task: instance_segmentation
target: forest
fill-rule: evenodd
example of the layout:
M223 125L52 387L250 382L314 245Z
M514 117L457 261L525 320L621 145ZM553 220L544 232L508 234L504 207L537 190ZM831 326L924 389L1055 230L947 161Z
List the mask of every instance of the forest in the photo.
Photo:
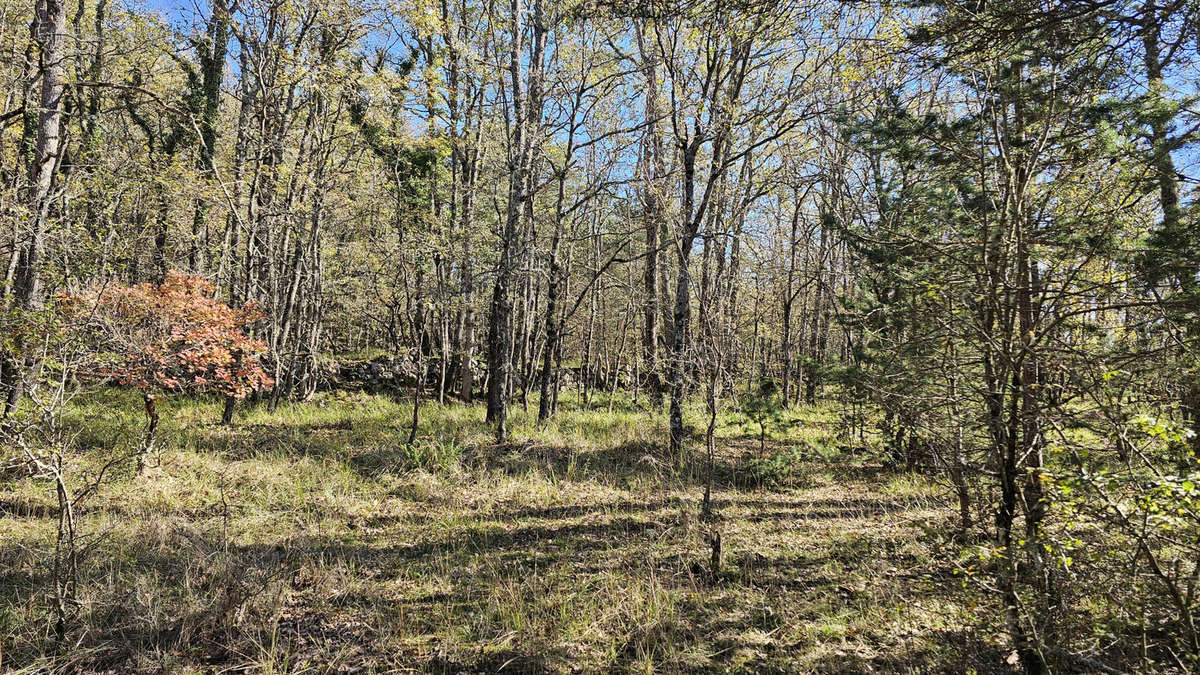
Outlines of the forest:
M1200 1L1163 0L0 0L0 673L1192 673L1200 670Z

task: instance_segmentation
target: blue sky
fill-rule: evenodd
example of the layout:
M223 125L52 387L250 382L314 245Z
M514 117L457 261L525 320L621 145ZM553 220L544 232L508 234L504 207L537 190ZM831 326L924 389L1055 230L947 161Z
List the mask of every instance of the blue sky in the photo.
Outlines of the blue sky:
M174 27L181 29L187 28L184 22L207 16L209 0L128 0L132 8L143 8L161 15ZM1183 189L1184 194L1190 193L1200 180L1200 148L1190 147L1174 152L1178 170L1188 178ZM1200 81L1193 81L1190 77L1168 76L1168 86L1185 96L1195 96L1200 90ZM1188 75L1194 74L1194 69L1187 68Z

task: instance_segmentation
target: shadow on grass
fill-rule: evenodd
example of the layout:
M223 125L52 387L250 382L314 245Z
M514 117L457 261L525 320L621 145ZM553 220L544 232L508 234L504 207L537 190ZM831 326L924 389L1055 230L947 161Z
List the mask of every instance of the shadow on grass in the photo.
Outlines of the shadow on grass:
M675 597L658 618L643 620L611 635L609 669L629 669L645 658L677 672L796 672L795 658L811 645L775 641L760 646L746 635L776 632L789 616L817 602L848 602L837 593L844 580L823 566L835 558L847 569L867 568L891 551L870 541L839 542L832 554L773 555L733 552L730 572L713 585L696 582L689 568L698 558L677 497L578 505L502 507L470 516L445 529L424 520L417 532L376 534L361 543L314 536L298 537L281 546L238 544L209 533L179 532L171 546L141 546L136 540L123 542L122 554L87 568L81 587L107 587L112 594L86 617L85 648L100 650L75 667L81 670L125 670L147 654L175 654L174 658L215 667L235 667L267 639L277 641L273 648L309 662L343 658L347 667L375 668L387 663L428 672L559 672L575 656L553 622L531 630L535 646L491 647L487 640L450 649L399 647L386 639L394 607L401 607L414 635L437 635L446 621L483 622L489 634L510 630L486 617L495 583L505 580L534 592L587 593L589 580L611 579L637 586L650 574ZM819 662L818 672L947 672L1003 662L973 635L916 631L921 647L886 648L866 657L849 651ZM766 518L849 517L841 514L893 514L907 507L868 499L795 501L749 497L722 497L717 504L732 511L730 518L745 525ZM311 587L306 575L332 569L374 582L330 596ZM44 579L32 573L5 574L0 603L25 602ZM407 595L387 590L390 578L445 577L451 587ZM670 660L685 652L711 654L703 664ZM155 579L158 586L133 593L130 579ZM0 561L14 558L15 550L0 548ZM908 583L902 578L884 578L877 585ZM155 619L142 604L159 604ZM485 574L465 573L482 565ZM512 602L530 602L523 594ZM766 601L768 610L752 604Z

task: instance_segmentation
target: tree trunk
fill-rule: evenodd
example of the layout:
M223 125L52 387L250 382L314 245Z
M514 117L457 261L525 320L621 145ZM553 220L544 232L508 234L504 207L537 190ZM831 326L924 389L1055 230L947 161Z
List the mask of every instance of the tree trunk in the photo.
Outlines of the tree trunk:
M690 319L690 301L691 285L689 267L692 247L697 233L700 218L694 217L695 193L695 165L699 144L693 141L685 151L682 159L683 169L683 184L681 236L676 245L679 270L676 284L673 317L673 336L670 369L670 448L672 455L677 457L682 453L684 437L682 413L687 362L688 330Z
M532 127L535 115L540 120L540 104L535 106L531 102L540 102L539 82L546 30L541 21L541 0L533 0L533 34L528 69L528 93L522 77L524 50L523 0L511 0L510 5L513 43L510 51L509 66L514 127L510 153L510 170L509 195L506 217L500 244L500 257L493 293L489 331L489 382L487 420L495 424L497 443L505 443L508 438L507 417L513 361L512 288L517 260L517 247L523 239L521 229L527 200L531 198Z
M54 177L62 158L61 145L62 104L65 74L66 9L65 0L36 0L35 14L31 29L31 38L39 46L42 84L38 109L36 139L30 166L27 200L32 222L28 238L21 246L14 275L14 307L38 313L44 308L45 298L42 277L42 262L45 252ZM3 384L7 390L4 412L6 418L17 405L30 379L36 376L40 366L36 360L26 358L22 368L18 365L20 358L7 357Z
M1142 10L1141 36L1143 44L1143 63L1152 109L1149 124L1150 129L1151 165L1157 183L1162 219L1160 226L1161 237L1170 247L1182 247L1190 236L1183 227L1179 195L1179 174L1171 154L1172 147L1169 135L1169 123L1173 114L1164 100L1163 62L1161 52L1161 23L1157 4L1152 0L1148 0ZM1184 417L1194 433L1191 442L1194 450L1200 451L1200 375L1189 371L1181 388L1180 402ZM1193 309L1199 292L1195 269L1173 269L1174 274ZM1187 337L1194 339L1200 335L1200 319L1192 318L1185 323Z
M144 433L142 446L137 456L137 470L140 474L144 467L144 458L146 454L153 452L155 446L160 419L157 409L157 396L148 390L143 392L144 409L147 421Z
M215 182L215 146L217 141L221 90L229 35L230 9L223 4L224 0L213 0L207 28L206 40L197 41L197 55L201 71L200 94L200 112L197 122L200 144L196 159L196 169L200 172L203 183L208 187ZM192 273L201 273L208 265L207 237L209 204L206 196L202 195L196 200L193 217L191 241L189 247L189 265Z
M642 25L637 25L638 44L646 79L644 119L648 123L642 143L641 166L643 182L643 225L646 255L644 261L642 283L645 296L643 312L642 349L643 369L646 374L646 384L655 410L662 406L662 386L659 359L659 262L660 232L665 222L665 198L663 181L666 173L663 142L658 121L660 115L656 58L648 51Z

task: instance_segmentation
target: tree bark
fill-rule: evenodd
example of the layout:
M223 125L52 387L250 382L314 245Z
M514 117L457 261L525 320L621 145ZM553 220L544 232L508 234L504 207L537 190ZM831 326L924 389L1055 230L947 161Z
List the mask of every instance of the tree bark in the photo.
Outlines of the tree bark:
M637 28L637 36L646 82L644 117L647 125L642 143L641 162L643 201L643 222L646 256L644 261L642 283L645 296L643 311L642 350L643 368L654 409L661 408L663 395L659 359L659 290L658 286L660 234L665 222L665 198L663 182L666 174L663 143L658 122L660 115L657 69L655 58L647 49L643 27L639 24Z
M541 20L541 0L533 0L532 39L528 72L528 89L523 81L524 9L523 0L510 0L512 43L509 56L509 68L514 126L509 160L510 176L508 205L500 243L500 256L493 292L489 330L489 376L487 420L495 424L497 443L505 443L508 438L507 418L513 365L512 324L513 301L511 288L514 278L526 201L532 197L530 175L533 150L532 138L534 117L540 118L540 106L529 105L531 101L539 101L539 79L544 50L545 30Z
M200 145L196 158L196 168L200 173L202 184L209 186L215 181L215 170L214 157L218 134L217 127L219 121L221 88L227 51L231 14L238 0L233 0L233 6L226 7L223 0L213 0L206 33L206 39L197 41L197 55L201 73L200 92L200 109L197 122ZM201 273L207 266L207 235L209 206L206 195L201 195L196 201L193 215L192 236L189 248L189 265L192 273Z
M42 270L55 174L62 159L61 140L65 71L64 67L67 18L65 0L36 0L34 21L31 26L31 40L37 45L42 82L37 118L36 140L29 170L29 185L25 199L32 219L28 240L21 244L14 276L14 306L19 309L36 312L41 311L45 304ZM23 368L18 365L20 357L6 357L3 385L7 388L4 414L6 418L18 404L31 379L39 369L38 361L24 358Z

